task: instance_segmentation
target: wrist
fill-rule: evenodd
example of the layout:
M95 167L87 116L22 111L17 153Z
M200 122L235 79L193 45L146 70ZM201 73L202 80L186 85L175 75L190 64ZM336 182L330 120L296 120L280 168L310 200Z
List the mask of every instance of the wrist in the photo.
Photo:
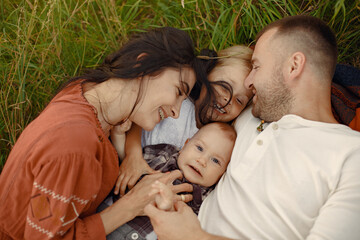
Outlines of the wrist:
M128 145L128 148L125 144L125 151L126 155L128 155L134 157L138 157L143 155L141 145L139 148L138 146L134 147L129 147Z
M122 197L112 205L105 209L101 212L99 213L104 225L106 235L111 233L113 231L120 226L133 219L136 215L132 210L131 207L132 204L127 204L128 202L125 197Z
M199 233L193 235L198 237L195 238L197 239L195 240L231 240L228 238L222 237L213 235L209 233L208 233L201 228L201 231L200 229Z

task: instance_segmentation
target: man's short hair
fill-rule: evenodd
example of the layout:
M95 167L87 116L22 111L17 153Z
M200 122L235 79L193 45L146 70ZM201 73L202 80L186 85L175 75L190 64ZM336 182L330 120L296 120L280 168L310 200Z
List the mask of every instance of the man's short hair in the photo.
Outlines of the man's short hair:
M256 38L258 40L262 35L262 34L271 29L275 29L277 30L274 37L282 37L287 46L290 46L294 51L299 51L304 53L308 61L312 67L316 68L319 73L332 79L337 61L337 45L335 35L329 26L324 22L318 18L306 15L298 15L296 16L290 16L273 22L266 26L263 30L259 32Z

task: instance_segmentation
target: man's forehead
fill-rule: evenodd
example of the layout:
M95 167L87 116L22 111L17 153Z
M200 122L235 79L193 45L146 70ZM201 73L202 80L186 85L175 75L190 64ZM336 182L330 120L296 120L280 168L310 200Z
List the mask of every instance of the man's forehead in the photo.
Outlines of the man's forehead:
M264 54L268 52L270 48L270 43L273 39L272 38L273 36L277 30L278 29L273 28L263 33L258 40L255 46L252 58L252 62L256 62L260 56L260 55Z

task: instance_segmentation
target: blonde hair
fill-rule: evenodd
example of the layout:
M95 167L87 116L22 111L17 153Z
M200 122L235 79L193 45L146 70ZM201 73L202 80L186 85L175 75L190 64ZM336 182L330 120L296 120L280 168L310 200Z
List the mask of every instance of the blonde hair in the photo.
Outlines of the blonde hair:
M218 54L218 60L216 66L227 66L235 64L239 64L243 67L250 72L252 67L251 63L252 53L253 55L253 50L248 47L244 45L236 45L229 47L219 51Z

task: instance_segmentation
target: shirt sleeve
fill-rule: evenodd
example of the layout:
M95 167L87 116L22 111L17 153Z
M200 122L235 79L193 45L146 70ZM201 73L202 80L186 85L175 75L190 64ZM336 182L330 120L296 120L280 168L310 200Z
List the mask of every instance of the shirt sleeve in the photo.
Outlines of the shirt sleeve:
M352 240L359 239L360 233L359 223L360 221L360 179L359 175L360 171L360 151L357 151L355 155L349 156L343 166L339 182L335 191L331 193L327 201L320 210L318 215L308 237L306 239L310 240L321 239L328 239L339 240L343 239Z
M78 154L72 153L49 161L33 170L34 178L31 196L27 211L24 239L48 239L52 238L71 239L105 239L105 232L103 224L99 214L87 216L84 214L96 197L101 185L102 171L100 163L92 156L84 154Z

